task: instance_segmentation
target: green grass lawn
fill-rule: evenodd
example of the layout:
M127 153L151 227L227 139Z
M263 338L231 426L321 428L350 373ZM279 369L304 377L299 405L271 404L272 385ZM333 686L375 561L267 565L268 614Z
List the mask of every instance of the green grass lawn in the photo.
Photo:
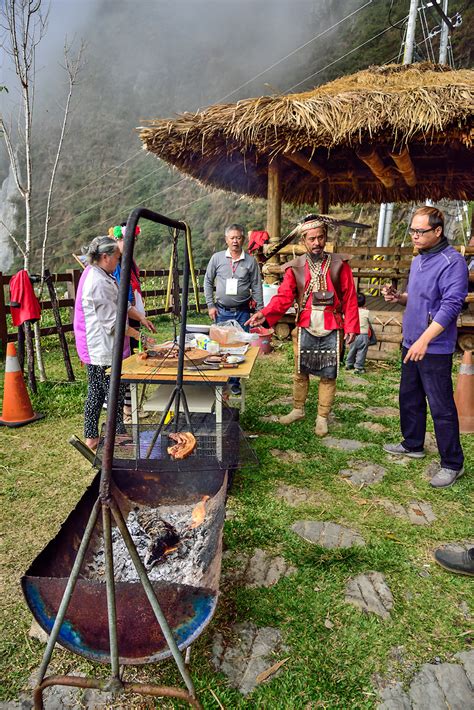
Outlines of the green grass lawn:
M260 469L240 469L227 503L232 514L224 526L225 550L251 554L256 547L282 556L298 570L272 587L249 589L232 583L225 574L233 559L225 559L220 599L214 620L193 646L191 673L204 708L219 708L215 695L224 708L373 708L377 706L376 678L397 678L407 683L424 662L450 659L455 652L472 649L474 628L465 608L473 606L472 579L447 573L432 562L431 551L441 542L473 539L472 472L474 468L474 437L463 436L467 474L452 489L431 490L423 472L434 456L402 466L387 460L381 444L399 441L398 418L376 419L389 428L389 433L371 433L356 425L369 419L366 406L397 406L398 364L368 363L366 400L349 400L343 393L357 390L340 375L332 436L362 440L367 445L353 454L327 448L313 435L317 382L312 382L306 419L286 428L277 423L262 421L261 416L286 412L289 407L270 403L273 398L290 394L282 385L291 381L292 359L290 345L285 343L276 353L259 358L248 388L247 409L241 421L260 459ZM16 699L41 660L43 646L27 636L32 617L23 600L19 584L20 576L57 531L92 479L94 470L66 441L73 433L82 437L82 410L85 393L85 374L75 359L76 384L65 383L65 373L55 338L49 338L46 356L49 382L39 385L38 395L32 398L35 409L46 413L46 419L20 429L0 428L2 491L1 540L2 544L1 617L0 639L2 655L0 700ZM211 663L213 632L219 630L226 634L231 624L244 621L281 630L289 658L277 676L262 684L246 699L228 685L226 677L215 672ZM344 588L350 577L373 570L383 573L394 597L394 610L386 621L344 602ZM331 551L305 542L290 530L293 522L300 519L332 521L353 528L365 538L367 546ZM438 519L424 528L388 514L375 500L382 498L404 504L416 499L430 503ZM361 489L346 482L337 473L355 459L383 464L388 470L383 482ZM125 679L139 679L162 684L183 685L171 661L127 670ZM107 668L97 667L65 651L54 651L53 666L56 672L78 671L106 675ZM317 495L296 509L274 494L280 483L306 488ZM271 449L291 450L305 454L300 463L287 463L271 454ZM164 318L159 325L164 336L172 332ZM340 404L351 401L353 410L341 409ZM129 707L146 707L138 700ZM160 707L179 707L171 702Z

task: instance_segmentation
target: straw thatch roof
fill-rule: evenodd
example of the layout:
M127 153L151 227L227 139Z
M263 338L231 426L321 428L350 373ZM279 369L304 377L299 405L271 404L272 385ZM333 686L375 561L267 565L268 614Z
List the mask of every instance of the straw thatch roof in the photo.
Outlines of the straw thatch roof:
M295 204L317 202L323 189L331 204L349 202L411 201L431 198L474 199L474 193L474 116L474 70L452 70L445 66L425 63L405 66L393 65L370 68L303 93L242 100L234 104L218 104L193 113L183 113L173 120L160 119L149 121L139 132L145 148L179 169L207 185L253 196L266 197L268 163L278 157L282 169L283 200Z

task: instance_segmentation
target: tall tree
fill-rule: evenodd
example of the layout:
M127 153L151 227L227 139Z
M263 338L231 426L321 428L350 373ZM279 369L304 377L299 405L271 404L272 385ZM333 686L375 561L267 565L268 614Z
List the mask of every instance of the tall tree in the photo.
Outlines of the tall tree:
M21 105L17 130L13 131L13 120L7 124L6 117L0 114L0 129L3 134L15 183L24 205L24 238L18 238L8 229L9 235L23 257L23 268L29 271L32 248L32 195L34 187L34 175L32 157L32 131L35 84L35 70L36 48L46 33L49 10L49 4L44 10L42 0L4 0L0 9L1 27L3 31L1 45L6 54L11 57L21 94ZM64 61L69 83L69 90L64 108L61 130L46 199L44 228L41 252L41 276L44 272L51 202L55 178L63 144L70 108L73 88L77 81L83 58L84 46L82 41L78 53L75 57L71 57L71 48L66 41L64 47ZM39 330L39 324L35 324L35 341L40 379L46 379L42 357Z

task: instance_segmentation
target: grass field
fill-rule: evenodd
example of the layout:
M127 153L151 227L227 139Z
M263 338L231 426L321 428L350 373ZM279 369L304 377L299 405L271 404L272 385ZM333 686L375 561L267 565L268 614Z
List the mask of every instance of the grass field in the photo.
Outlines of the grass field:
M473 538L472 472L474 468L473 436L463 436L467 475L452 488L440 491L431 489L423 473L433 456L421 461L411 460L406 466L388 461L381 444L400 440L397 417L376 419L390 429L388 433L372 433L357 425L368 420L366 406L397 406L398 364L369 364L364 399L350 399L350 392L358 391L341 372L331 435L360 440L367 445L353 454L326 448L313 434L317 382L312 382L306 419L287 428L261 417L286 412L289 407L270 401L290 393L284 385L291 381L292 353L287 343L275 353L258 359L248 390L247 408L241 422L260 458L261 468L238 471L227 505L232 513L223 530L226 551L252 554L256 547L282 556L298 570L269 588L247 588L233 584L225 574L233 559L225 557L218 611L212 623L193 646L191 672L204 708L251 708L374 708L377 704L376 681L397 678L406 684L423 662L450 659L455 652L472 649L474 630L472 616L473 586L471 579L449 574L434 564L430 553L439 543ZM55 533L94 476L89 464L66 443L71 434L82 436L82 410L85 391L84 372L74 360L77 383L67 384L56 341L51 337L46 354L49 382L40 385L32 404L47 415L41 422L19 429L0 428L2 491L1 540L2 544L1 619L1 700L16 699L41 659L42 645L27 636L32 616L24 603L19 584L20 576ZM227 634L232 623L246 621L281 630L289 659L278 674L244 699L211 664L213 634L217 630ZM344 590L349 577L372 570L383 573L395 599L390 619L383 620L344 602ZM340 550L327 550L305 542L291 531L292 522L301 519L332 521L355 529L366 539L366 546ZM387 513L376 501L381 498L404 504L414 500L428 501L437 517L430 526L421 527ZM360 490L337 476L351 459L383 464L388 470L382 482ZM171 662L126 670L126 678L181 685L180 679ZM106 674L106 670L63 651L54 651L53 670ZM305 488L316 494L298 507L291 507L274 493L280 483ZM303 453L301 462L286 462L271 453L272 449ZM170 331L164 320L159 325L164 334ZM130 701L129 707L146 707L138 701ZM170 702L159 707L178 707ZM340 408L350 402L354 409Z

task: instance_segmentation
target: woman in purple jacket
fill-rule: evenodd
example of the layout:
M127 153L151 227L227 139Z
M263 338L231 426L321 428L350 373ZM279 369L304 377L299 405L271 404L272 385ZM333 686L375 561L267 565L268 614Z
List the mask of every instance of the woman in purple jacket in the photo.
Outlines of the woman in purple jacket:
M386 444L383 449L392 454L420 458L425 457L424 444L426 429L427 399L433 420L441 467L429 483L434 487L442 488L452 485L464 472L464 457L460 442L458 417L453 395L452 377L452 356L456 346L457 334L456 322L468 291L468 272L465 260L448 242L444 234L444 215L434 207L424 206L415 211L409 231L414 245L420 252L411 263L407 292L401 293L389 285L383 289L385 300L399 303L406 306L403 321L402 369L399 395L400 407L400 421L403 441L398 445Z

